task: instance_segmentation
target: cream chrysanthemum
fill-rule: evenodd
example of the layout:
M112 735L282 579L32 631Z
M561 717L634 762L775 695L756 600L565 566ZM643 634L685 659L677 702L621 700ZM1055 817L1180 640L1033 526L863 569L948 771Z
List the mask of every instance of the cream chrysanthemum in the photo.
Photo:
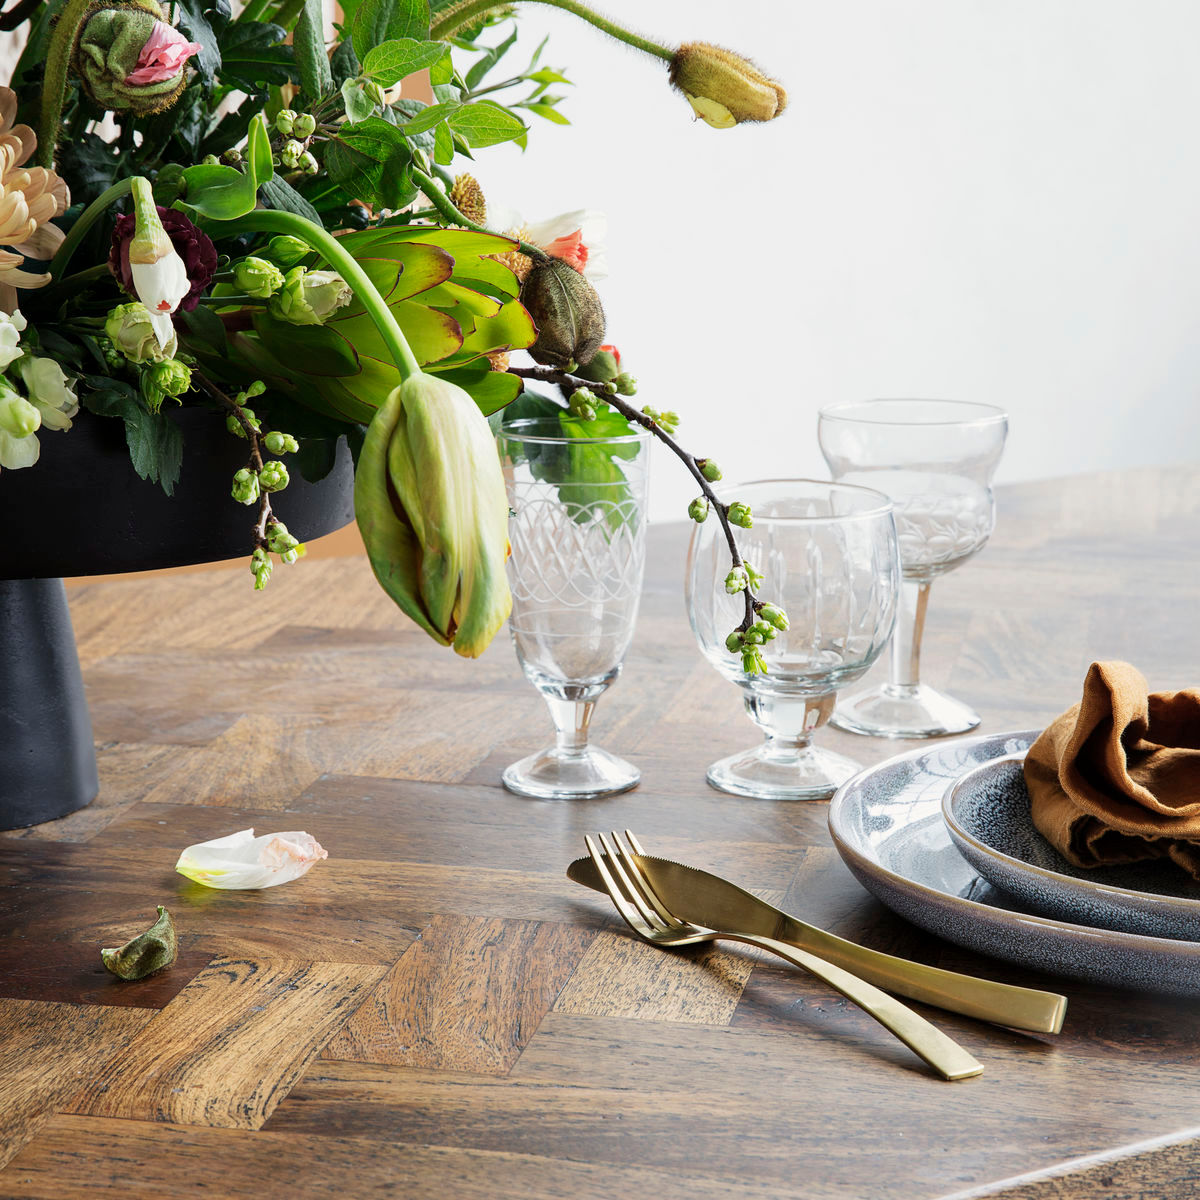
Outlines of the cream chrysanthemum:
M17 98L12 89L0 86L0 310L11 314L17 307L16 290L42 287L51 281L49 273L33 273L23 270L25 258L47 260L53 257L64 237L63 232L49 222L64 212L70 203L69 192L65 183L52 169L24 166L36 148L37 138L30 126L13 123L17 109Z

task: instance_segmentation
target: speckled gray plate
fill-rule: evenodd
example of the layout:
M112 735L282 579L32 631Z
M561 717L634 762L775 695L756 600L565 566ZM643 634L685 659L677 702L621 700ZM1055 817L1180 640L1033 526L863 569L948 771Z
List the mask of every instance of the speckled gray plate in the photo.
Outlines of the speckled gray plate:
M1200 943L1106 930L1023 913L1016 902L984 881L954 847L942 817L941 802L948 785L983 762L1027 751L1038 731L959 738L906 753L859 773L840 788L830 804L829 825L835 845L852 872L869 891L903 917L945 939L981 953L1050 972L1111 985L1200 995Z
M1030 797L1023 779L1023 756L995 759L968 771L947 790L943 799L943 814L952 842L981 876L1036 913L1082 924L1158 937L1200 941L1200 885L1173 862L1164 859L1086 870L1067 862L1037 830L1030 815Z

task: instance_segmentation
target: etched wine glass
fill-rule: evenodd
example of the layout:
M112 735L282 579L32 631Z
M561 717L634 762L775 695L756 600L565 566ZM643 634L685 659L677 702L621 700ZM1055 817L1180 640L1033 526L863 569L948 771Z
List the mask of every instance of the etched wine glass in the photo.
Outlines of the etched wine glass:
M835 480L874 487L890 496L894 502L903 578L900 613L891 650L888 682L840 700L830 723L850 732L896 738L924 738L964 732L978 726L980 718L969 706L920 682L918 662L932 580L964 563L985 545L994 526L995 508L991 482L1005 443L1009 419L1003 409L982 403L948 400L894 399L839 405L821 410L818 426L820 446Z
M591 798L628 790L638 783L641 773L631 764L589 742L589 729L596 701L618 677L634 631L643 578L650 434L644 430L606 437L568 436L559 417L518 419L501 425L498 442L511 507L508 573L513 602L509 631L523 672L544 697L556 727L556 743L507 767L501 775L505 787L519 794L541 798Z
M750 797L774 799L825 799L861 767L857 762L811 744L812 733L830 717L838 688L861 677L884 650L894 625L899 574L897 544L890 500L875 490L820 481L787 479L756 482L720 490L721 499L750 505L753 527L732 531L743 560L763 576L759 596L786 611L789 627L759 647L768 673L746 673L739 653L729 651L725 640L746 618L746 593L728 594L725 584L731 561L725 532L713 513L692 531L687 569L686 600L693 631L703 654L719 673L742 688L746 712L765 734L761 745L711 764L707 781L719 790Z

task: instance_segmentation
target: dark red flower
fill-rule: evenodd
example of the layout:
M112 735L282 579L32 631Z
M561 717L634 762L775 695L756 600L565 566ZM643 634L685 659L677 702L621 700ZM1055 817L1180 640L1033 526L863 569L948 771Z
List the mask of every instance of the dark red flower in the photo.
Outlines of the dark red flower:
M157 211L165 231L183 261L191 287L178 306L181 311L192 311L197 305L200 296L210 283L217 264L217 252L211 239L178 210L158 206ZM125 291L136 298L129 258L129 246L134 234L135 218L132 213L118 217L114 229L109 260L110 270Z

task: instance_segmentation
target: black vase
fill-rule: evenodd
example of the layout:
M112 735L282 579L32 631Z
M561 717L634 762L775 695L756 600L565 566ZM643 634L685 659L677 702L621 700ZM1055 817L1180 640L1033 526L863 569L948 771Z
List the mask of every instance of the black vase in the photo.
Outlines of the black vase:
M131 465L122 422L82 412L68 433L40 433L41 459L33 468L0 472L0 829L18 828L63 816L89 804L99 792L94 745L62 576L118 573L248 557L258 509L237 504L230 495L231 475L246 462L247 445L228 434L222 417L205 409L181 408L170 413L185 437L183 466L172 497L136 475ZM302 542L337 530L353 520L353 467L345 439L340 439L329 475L312 484L294 470L288 488L272 497L272 508Z

